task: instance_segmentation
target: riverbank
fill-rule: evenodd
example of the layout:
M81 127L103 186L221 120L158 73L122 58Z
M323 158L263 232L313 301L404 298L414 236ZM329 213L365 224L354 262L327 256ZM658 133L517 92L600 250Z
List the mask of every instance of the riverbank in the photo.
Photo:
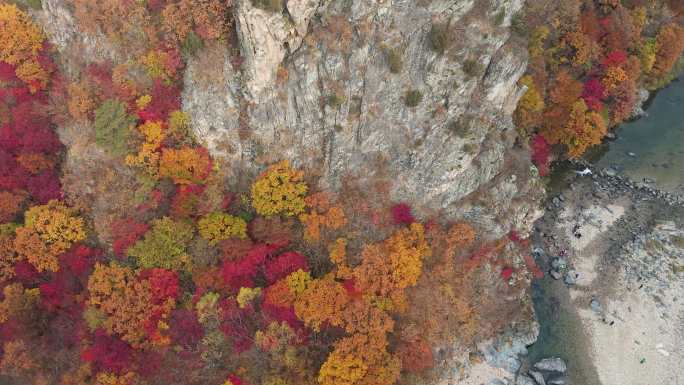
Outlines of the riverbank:
M530 360L536 360L542 356L559 355L568 361L569 383L587 385L644 385L684 383L684 352L679 342L684 334L684 306L680 298L684 298L684 231L684 208L680 196L664 192L646 184L633 182L610 170L602 171L593 170L593 176L581 176L571 170L562 176L566 189L550 196L545 216L536 224L535 249L540 263L551 273L537 290L537 305L541 331L538 342L530 348ZM585 165L575 164L573 168L582 169Z

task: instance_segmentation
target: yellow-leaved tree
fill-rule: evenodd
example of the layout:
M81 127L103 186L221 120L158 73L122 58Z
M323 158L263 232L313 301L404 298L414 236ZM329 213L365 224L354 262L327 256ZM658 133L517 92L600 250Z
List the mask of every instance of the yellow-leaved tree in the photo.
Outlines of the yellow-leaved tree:
M297 215L303 212L306 204L304 198L308 190L307 184L303 181L303 172L292 168L288 160L284 160L271 166L259 176L253 184L251 189L252 205L259 215L270 216L278 214L283 214L287 216L292 216Z
M52 200L46 204L31 207L25 214L25 225L16 230L15 249L20 256L24 257L39 271L59 271L57 256L70 248L73 243L84 240L86 236L83 219L76 215L75 211L69 208L62 202Z
M30 91L34 92L45 87L48 79L48 73L42 68L37 60L37 56L43 47L45 36L40 28L32 22L31 18L13 4L1 3L0 9L0 60L16 67L16 75L29 85Z

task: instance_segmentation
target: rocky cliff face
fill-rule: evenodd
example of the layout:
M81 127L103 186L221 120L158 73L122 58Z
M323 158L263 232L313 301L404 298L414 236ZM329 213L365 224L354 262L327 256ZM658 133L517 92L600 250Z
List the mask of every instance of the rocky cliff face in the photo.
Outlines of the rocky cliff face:
M300 166L320 172L322 186L338 188L342 177L351 174L363 180L387 179L392 182L391 199L415 202L421 207L458 213L457 202L506 173L513 175L506 161L512 148L514 133L510 117L521 91L516 83L526 67L525 50L510 37L510 17L522 7L521 0L477 1L458 0L414 1L381 1L373 0L335 1L289 0L282 15L254 7L250 0L239 0L236 7L235 16L241 60L236 60L226 53L211 61L200 57L190 62L186 75L183 108L191 114L197 134L215 154L224 157L228 164L244 170L257 170L261 162L287 157ZM499 184L487 186L499 199L510 203L526 186L531 178L518 176L518 181L502 177ZM525 214L493 219L499 232L518 226L524 230L534 216L530 206L521 209ZM437 52L431 41L439 28L447 29L444 53ZM213 76L209 82L203 80L209 63L223 76ZM410 91L423 96L417 106L410 106ZM233 64L242 60L240 68Z
M363 0L288 0L282 14L253 7L251 0L237 0L234 9L237 40L232 50L226 45L208 46L187 63L182 107L191 115L196 135L231 170L239 170L239 174L255 174L267 163L285 158L319 177L321 187L339 189L345 176L357 179L363 185L382 181L391 186L388 199L411 202L424 216L438 212L449 217L465 217L498 238L512 229L525 234L539 215L538 203L544 191L525 151L514 147L515 131L510 117L523 90L516 84L526 67L525 42L511 36L510 19L522 6L522 0L413 0L391 1ZM63 1L43 0L43 10L33 12L60 53L65 72L77 71L83 61L120 60L127 56L104 38L82 32ZM83 128L61 127L62 139L68 145L77 143ZM72 151L73 156L83 157L82 151Z

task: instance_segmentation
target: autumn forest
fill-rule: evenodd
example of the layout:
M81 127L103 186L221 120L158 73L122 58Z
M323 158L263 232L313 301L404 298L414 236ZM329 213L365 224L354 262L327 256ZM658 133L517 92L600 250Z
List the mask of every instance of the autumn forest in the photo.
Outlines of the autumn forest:
M62 59L31 15L31 1L0 2L0 196L0 382L14 384L56 384L375 385L414 384L437 377L443 364L436 347L474 344L503 328L508 305L503 299L524 290L530 279L543 275L532 258L528 241L513 229L503 238L491 239L472 222L416 214L410 202L383 201L350 181L343 192L317 188L316 177L287 159L264 166L261 172L232 185L225 184L225 166L194 136L191 118L180 106L185 62L206 44L234 39L230 1L212 0L67 0L83 30L102 33L112 44L127 46L138 60L83 63L79 73L63 71ZM684 30L677 21L665 19L652 1L574 0L552 7L553 20L547 19L547 1L535 2L514 18L513 31L529 40L529 67L519 84L526 88L514 116L520 137L542 176L548 174L551 160L580 157L590 146L600 143L608 130L629 118L641 86L655 90L668 81L684 50ZM86 201L77 200L70 191L89 187L61 174L67 152L56 127L69 123L91 131L97 147L108 156L127 182L113 180L108 191L127 203L107 208L106 220L93 221Z

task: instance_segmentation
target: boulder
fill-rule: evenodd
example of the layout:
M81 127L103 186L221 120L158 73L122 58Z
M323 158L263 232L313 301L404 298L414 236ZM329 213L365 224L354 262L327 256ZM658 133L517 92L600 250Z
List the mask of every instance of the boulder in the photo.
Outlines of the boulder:
M546 385L546 383L544 377L540 372L532 370L531 369L528 373L535 381L537 385Z
M554 258L551 264L552 268L555 270L563 270L567 268L567 262L564 258L560 257Z
M545 358L534 364L534 368L543 371L559 373L564 373L567 371L567 367L564 361L560 358L554 357L556 358Z
M575 285L579 276L579 274L574 270L568 270L565 275L564 278L564 282L568 285Z
M567 377L559 377L554 379L553 379L548 382L549 385L568 385L568 381Z
M526 375L522 374L523 375L519 375L516 379L515 385L536 385L535 381Z

